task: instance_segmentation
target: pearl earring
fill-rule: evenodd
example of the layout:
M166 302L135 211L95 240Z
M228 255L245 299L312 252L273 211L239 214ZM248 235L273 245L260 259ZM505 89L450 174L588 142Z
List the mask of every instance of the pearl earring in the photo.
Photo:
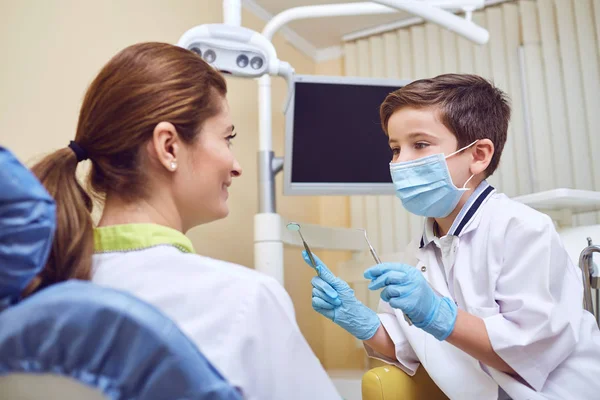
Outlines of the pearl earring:
M176 162L175 161L171 161L170 166L172 170L175 170L177 166Z

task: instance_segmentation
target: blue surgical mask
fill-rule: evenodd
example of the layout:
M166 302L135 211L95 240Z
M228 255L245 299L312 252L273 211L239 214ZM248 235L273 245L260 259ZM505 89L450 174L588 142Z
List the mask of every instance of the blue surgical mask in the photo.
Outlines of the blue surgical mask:
M478 141L476 141L447 156L443 154L437 154L406 162L390 163L390 170L397 197L401 200L403 205L409 212L421 216L437 218L447 217L456 207L464 192L469 190L466 186L473 177L473 175L466 181L462 188L457 188L453 182L447 165L446 159L470 147Z

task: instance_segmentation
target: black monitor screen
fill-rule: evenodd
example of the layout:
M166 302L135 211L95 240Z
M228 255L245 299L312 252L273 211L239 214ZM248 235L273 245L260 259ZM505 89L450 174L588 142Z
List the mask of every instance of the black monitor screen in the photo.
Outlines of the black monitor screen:
M291 179L291 183L391 183L389 164L392 158L392 153L388 145L388 139L380 125L379 108L387 95L399 87L361 84L346 84L303 82L296 82L293 118L293 141Z

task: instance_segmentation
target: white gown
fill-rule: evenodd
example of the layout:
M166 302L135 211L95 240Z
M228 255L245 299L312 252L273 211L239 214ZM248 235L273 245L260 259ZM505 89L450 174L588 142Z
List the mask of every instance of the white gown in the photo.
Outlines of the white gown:
M155 306L174 321L229 382L241 390L245 398L250 400L313 399L341 399L336 389L297 326L292 302L284 288L272 278L248 268L186 252L192 250L190 241L179 232L155 225L125 225L116 227L100 228L96 233L96 253L93 257L93 283L127 291Z

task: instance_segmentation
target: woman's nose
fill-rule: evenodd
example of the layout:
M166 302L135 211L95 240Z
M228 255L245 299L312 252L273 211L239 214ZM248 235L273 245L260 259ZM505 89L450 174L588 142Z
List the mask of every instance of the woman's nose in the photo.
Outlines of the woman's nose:
M233 168L231 172L231 174L233 177L237 177L241 176L242 172L242 170L241 166L237 160L236 158L234 161Z

